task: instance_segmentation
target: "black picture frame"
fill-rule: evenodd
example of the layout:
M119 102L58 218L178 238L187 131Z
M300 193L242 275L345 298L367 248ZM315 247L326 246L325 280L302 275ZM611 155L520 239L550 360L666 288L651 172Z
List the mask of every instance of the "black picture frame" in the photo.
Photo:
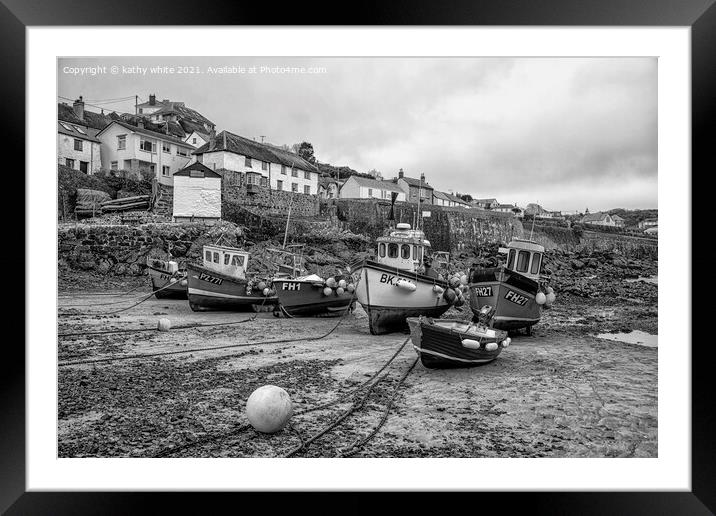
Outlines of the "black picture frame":
M25 106L26 26L128 25L382 25L623 26L691 26L692 118L692 170L701 170L700 177L716 169L711 134L716 121L716 7L713 0L514 0L431 2L425 0L373 1L343 6L323 1L278 7L272 4L217 0L198 10L187 0L123 1L120 9L104 0L2 0L0 7L0 54L5 78L2 82L7 149L24 149ZM451 504L485 502L499 503L504 508L563 514L708 514L716 512L716 422L710 401L714 388L710 382L711 354L707 341L703 346L692 346L692 491L684 492L455 493ZM188 493L96 493L25 492L25 354L16 341L6 340L4 354L6 366L0 380L2 387L0 441L0 509L10 514L130 514L146 512L152 502L160 504L162 512L209 512L211 506ZM300 508L323 507L319 512L362 508L372 510L359 493L350 493L338 506L324 500L312 505L318 493L294 493L290 501ZM222 504L240 499L245 511L267 494L231 493L213 497L211 502ZM17 267L17 255L26 236L16 227L17 252L11 258L2 258L7 271ZM692 262L693 270L706 269L705 257L691 257L690 250L684 250L684 256ZM403 503L425 508L426 500L423 493L407 496ZM25 292L18 275L7 279L8 287L16 292ZM12 170L25 169L24 153L13 154ZM706 319L705 306L696 304L693 299L693 320ZM15 309L26 306L17 294L12 300ZM273 494L273 509L287 498ZM695 181L699 175L692 172L692 192ZM15 192L20 181L11 182Z

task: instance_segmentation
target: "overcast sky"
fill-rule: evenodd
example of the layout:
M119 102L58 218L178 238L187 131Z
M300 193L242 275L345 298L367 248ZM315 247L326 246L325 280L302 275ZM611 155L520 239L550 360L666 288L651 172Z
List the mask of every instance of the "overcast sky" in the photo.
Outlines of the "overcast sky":
M386 179L396 176L399 168L415 178L424 173L428 182L437 189L495 198L504 204L538 202L547 209L567 211L657 207L657 62L655 58L249 58L193 58L142 57L61 59L58 64L58 95L72 99L83 94L88 108L134 112L134 101L99 102L136 95L144 102L152 92L160 99L182 101L216 123L217 132L224 129L260 141L261 134L275 145L311 141L319 161L348 166L362 172L377 168ZM279 73L275 68L325 68L322 73ZM79 75L73 68L104 67L104 73ZM201 74L177 74L178 66L198 66ZM151 73L154 66L176 67L173 74ZM147 68L146 72L133 73L122 66ZM234 67L221 75L208 68ZM112 66L120 66L118 74L112 74Z

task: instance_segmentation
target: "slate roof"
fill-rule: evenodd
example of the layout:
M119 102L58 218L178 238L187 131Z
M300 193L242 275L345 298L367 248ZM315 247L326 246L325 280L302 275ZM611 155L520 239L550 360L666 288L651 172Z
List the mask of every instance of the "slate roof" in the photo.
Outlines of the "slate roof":
M177 171L172 175L186 176L190 176L192 170L197 170L203 172L205 176L217 178L223 177L218 173L199 162L195 162L182 169Z
M382 181L371 178L369 178L358 176L352 176L346 181L353 179L361 186L372 188L385 190L400 193L404 193L404 190L394 183L390 181Z
M58 133L64 134L76 138L98 143L101 142L95 137L99 130L91 128L83 126L79 126L79 124L72 124L62 121L58 121L57 125L58 129ZM71 128L69 130L61 124L64 124ZM84 134L78 130L78 126L84 133Z
M418 189L421 185L421 180L405 176L402 177L402 178L398 178L398 182L401 179L402 179L410 186L418 187ZM428 184L424 179L422 182L422 188L434 190L434 188Z
M72 106L66 103L58 103L58 120L84 126L90 128L101 130L112 121L111 116L96 113L85 109L83 115L83 119L79 119L75 114Z
M446 193L440 191L434 190L433 195L435 197L439 199L441 199L445 201L451 201L451 200Z
M296 154L282 149L257 142L240 136L227 131L223 131L215 136L215 143L208 142L195 150L193 154L198 155L210 152L226 151L242 155L262 161L271 162L306 171L317 172L317 168L313 165ZM224 147L224 134L226 137L226 147Z
M188 148L192 148L192 146L183 140L170 135L168 135L163 132L159 132L144 128L141 128L121 120L113 120L112 123L117 124L133 132L134 132L155 138L171 142ZM97 135L101 134L105 130L103 129L97 133ZM108 124L105 129L110 126Z
M595 213L590 213L585 215L582 219L582 223L595 222L600 221L605 219L608 214L606 213L601 212L597 212Z

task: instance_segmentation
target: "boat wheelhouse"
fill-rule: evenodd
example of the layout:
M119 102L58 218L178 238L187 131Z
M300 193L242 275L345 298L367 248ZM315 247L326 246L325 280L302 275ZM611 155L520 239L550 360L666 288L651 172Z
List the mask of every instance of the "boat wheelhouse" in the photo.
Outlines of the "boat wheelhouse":
M249 253L236 248L216 245L205 245L202 250L202 265L194 264L187 264L188 296L190 306L194 311L213 310L234 310L238 311L252 309L257 310L260 306L271 307L275 304L276 298L269 281L247 278L246 272L248 267Z
M508 330L526 328L529 335L532 326L538 322L541 316L541 307L536 298L540 290L540 275L544 250L543 246L531 240L514 238L506 248L501 248L500 251L507 254L506 264L495 267L477 267L471 268L469 276L470 303L473 314L477 317L483 307L488 306L494 307L495 311L492 320L492 327Z
M438 277L435 271L427 271L422 268L423 258L430 254L430 243L420 229L412 229L409 224L401 223L385 235L376 239L377 248L374 259L365 260L356 267L356 294L358 301L368 314L369 327L372 334L380 334L407 329L406 317L417 317L421 315L432 317L440 317L450 306L448 299L444 294L448 287L447 283Z

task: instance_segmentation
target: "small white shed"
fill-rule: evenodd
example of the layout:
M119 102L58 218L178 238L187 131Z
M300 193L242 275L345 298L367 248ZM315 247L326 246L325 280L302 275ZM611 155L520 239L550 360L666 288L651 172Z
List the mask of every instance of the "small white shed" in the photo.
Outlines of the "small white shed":
M221 175L200 163L196 162L174 173L173 178L174 182L173 197L173 218L174 222L189 221L198 221L209 222L221 220Z

